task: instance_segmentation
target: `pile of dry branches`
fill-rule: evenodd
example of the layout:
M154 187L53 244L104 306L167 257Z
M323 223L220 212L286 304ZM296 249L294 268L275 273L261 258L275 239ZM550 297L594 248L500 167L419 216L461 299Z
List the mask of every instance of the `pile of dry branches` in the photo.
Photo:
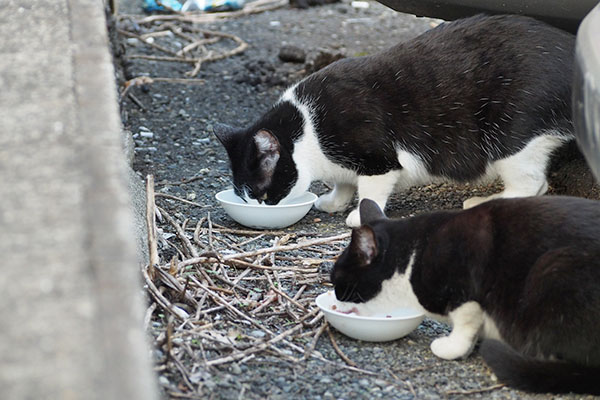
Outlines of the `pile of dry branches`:
M328 237L320 237L315 234L231 229L213 223L209 214L191 226L189 220L178 221L162 208L154 205L153 180L149 177L147 191L150 264L142 271L151 302L145 317L146 329L154 321L163 328L155 336L156 346L166 354L165 364L173 363L180 374L186 390L194 392L197 388L196 374L207 370L212 366L235 362L239 365L264 353L294 362L300 362L310 357L357 371L367 372L358 368L342 353L314 301L315 296L328 289L328 275L320 270L323 263L332 262L348 242L349 233ZM345 363L327 359L314 348L323 332L328 332L333 346ZM158 245L177 254L170 260L160 261ZM157 215L159 227L154 223Z
M258 0L247 4L242 10L227 12L205 13L177 13L173 15L156 15L144 17L128 15L120 15L118 33L126 38L134 39L153 53L158 51L158 55L145 53L127 54L127 59L140 59L158 62L172 62L189 64L193 65L193 69L185 73L186 78L158 77L141 76L129 80L125 83L123 91L134 85L148 84L161 81L180 83L204 83L198 79L193 79L198 73L203 63L215 61L242 53L249 45L236 35L222 32L200 29L197 24L204 23L226 18L234 18L266 11L278 8L288 4L288 0ZM223 40L235 43L235 47L220 44Z

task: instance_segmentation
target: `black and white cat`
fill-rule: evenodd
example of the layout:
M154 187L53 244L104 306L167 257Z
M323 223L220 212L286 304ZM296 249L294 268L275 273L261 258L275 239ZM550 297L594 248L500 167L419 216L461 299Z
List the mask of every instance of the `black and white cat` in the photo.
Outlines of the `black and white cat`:
M359 199L370 197L383 209L390 194L397 189L444 180L465 182L500 176L506 190L491 197L514 197L540 195L547 191L546 170L551 153L564 142L572 139L571 104L572 65L574 56L574 37L569 34L530 18L517 16L476 16L441 25L411 40L374 55L340 60L312 74L287 90L276 104L252 126L242 130L218 124L214 132L228 151L235 190L240 197L274 204L299 196L316 180L333 183L333 190L319 198L315 207L326 212L344 211L352 200L357 188ZM345 221L351 226L359 226L359 211L353 210ZM468 208L488 199L472 198L463 204Z
M500 380L521 389L539 392L574 392L600 394L600 202L570 197L542 196L516 199L496 199L467 210L439 211L399 220L387 219L375 202L365 199L360 203L362 226L353 230L351 242L335 263L331 276L340 310L352 310L367 315L403 306L414 308L435 319L449 320L452 330L449 336L436 339L430 345L435 355L444 359L455 359L468 356L479 338L485 338L480 352Z

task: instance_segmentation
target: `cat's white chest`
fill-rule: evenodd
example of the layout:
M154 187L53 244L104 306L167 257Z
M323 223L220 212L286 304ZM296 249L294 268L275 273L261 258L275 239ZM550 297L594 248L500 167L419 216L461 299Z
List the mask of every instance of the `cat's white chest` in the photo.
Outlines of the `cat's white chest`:
M293 198L298 196L308 189L312 181L321 180L326 182L356 184L358 176L355 171L344 167L329 160L322 149L317 136L314 121L314 113L309 104L304 104L297 99L294 92L296 86L293 86L284 93L280 100L289 102L297 108L301 114L303 119L303 132L301 138L294 143L294 148L292 156L298 173L298 178L296 183L286 198Z

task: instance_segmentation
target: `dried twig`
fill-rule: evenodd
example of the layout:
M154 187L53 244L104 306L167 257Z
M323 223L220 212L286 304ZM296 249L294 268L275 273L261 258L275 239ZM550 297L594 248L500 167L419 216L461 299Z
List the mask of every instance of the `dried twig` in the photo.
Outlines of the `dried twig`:
M171 217L169 213L162 208L158 207L158 209L163 216L174 228L177 234L177 235L184 245L188 252L192 257L198 257L199 253L195 247L187 237L184 231L180 225Z
M144 325L144 330L147 331L151 321L152 315L154 312L157 306L157 303L152 303L147 309L145 314L143 327Z
M343 359L345 363L353 367L356 367L356 363L349 359L343 352L339 347L333 335L328 325L326 329L333 347L338 355Z
M189 63L194 64L194 69L185 73L186 76L192 77L197 75L203 63L216 61L242 53L248 48L248 44L244 40L233 34L215 31L201 30L194 28L187 28L206 37L198 40L195 40L179 51L175 51L149 40L148 34L144 35L140 35L123 29L117 29L118 33L124 36L137 39L142 43L162 52L167 54L167 56L159 56L143 54L126 55L130 59L143 59L155 61ZM198 57L185 57L186 54L195 48L217 42L221 38L228 39L238 44L235 48L225 51L208 51ZM147 77L141 77L136 79L146 80L146 83L152 83L157 81L156 79ZM123 92L127 92L129 86L128 85ZM186 81L181 79L179 82ZM166 78L162 78L164 82Z
M210 207L210 206L194 202L189 200L183 199L181 197L173 196L172 194L160 193L153 194L157 197L164 197L165 199L169 199L178 201L182 203L188 204L192 206L203 208L205 208Z
M146 216L147 232L149 252L149 257L148 274L151 279L153 279L155 275L155 269L159 262L157 239L157 232L155 220L154 188L154 179L153 175L148 175L146 183Z
M180 319L183 320L187 319L189 316L185 311L177 307L172 305L170 301L165 297L160 292L151 279L146 269L142 269L143 276L144 278L150 294L161 307Z
M186 78L150 77L146 76L141 76L130 79L123 83L123 88L120 93L119 100L121 103L127 94L140 108L145 109L142 103L131 93L129 93L130 89L133 87L152 84L156 82L178 83L185 84L203 84L206 82L202 79Z
M310 344L307 346L305 354L303 358L308 359L312 352L313 352L320 337L327 328L328 326L327 322L324 322L316 331Z
M175 182L165 181L161 181L156 183L157 186L166 186L164 185L173 186L177 186L182 185L196 181L204 178L205 177L201 175L197 175L190 178L182 179L181 181ZM187 81L190 80L194 81L196 79L183 79L183 81Z
M265 349L274 344L281 341L287 337L298 331L303 327L300 323L292 328L285 331L271 339L265 342L259 343L248 349L244 351L236 353L232 355L218 359L209 361L206 364L211 366L225 363L238 360L244 358L249 355L260 351Z
M279 246L260 249L243 253L236 254L225 256L224 255L223 260L229 260L234 259L247 258L263 254L296 250L321 244L324 244L346 239L350 237L351 233L344 233L342 234L325 238L320 238L311 240L307 240L296 244Z
M132 93L128 93L128 98L129 98L142 110L146 110L146 108L140 100Z
M505 384L501 383L500 384L496 384L491 386L482 388L467 390L450 390L445 392L446 395L465 395L481 393L488 392L500 389L506 386Z

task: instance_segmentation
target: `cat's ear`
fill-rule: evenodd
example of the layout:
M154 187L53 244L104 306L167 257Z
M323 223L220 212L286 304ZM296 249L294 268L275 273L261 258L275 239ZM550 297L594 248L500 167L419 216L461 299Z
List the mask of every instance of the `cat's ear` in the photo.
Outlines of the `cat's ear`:
M366 224L371 223L377 220L384 219L386 218L385 215L375 201L365 198L361 200L359 207L360 217L361 224Z
M378 253L377 243L374 231L368 226L360 226L362 227L353 229L350 247L350 252L355 256L359 267L363 267L369 265L377 255Z
M213 132L226 149L228 149L234 145L238 140L240 136L241 138L242 131L226 124L216 123L213 127Z
M262 174L268 185L274 173L277 162L280 157L280 143L276 136L267 130L261 128L254 136L254 140L257 152L257 157Z

